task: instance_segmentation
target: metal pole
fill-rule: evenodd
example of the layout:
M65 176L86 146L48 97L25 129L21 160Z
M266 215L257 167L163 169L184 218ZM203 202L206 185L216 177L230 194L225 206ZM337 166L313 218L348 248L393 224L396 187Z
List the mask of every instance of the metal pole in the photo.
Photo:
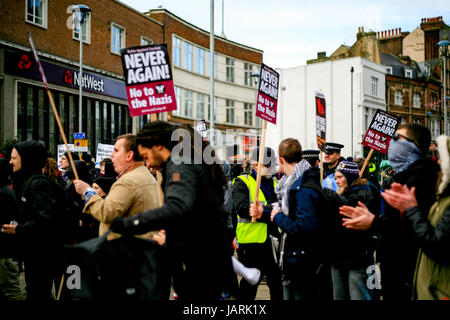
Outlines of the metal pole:
M447 111L446 92L446 63L447 47L444 47L444 53L443 51L444 57L444 65L443 69L444 75L443 83L444 89L444 96L443 94L444 100L444 105L443 103L444 109L444 128L443 133L448 136L448 130Z
M214 137L214 116L215 112L214 89L214 0L210 0L210 142L213 148L215 144Z
M82 16L80 15L84 14L80 12L79 22L80 30L79 36L80 44L80 56L79 77L79 127L78 132L83 132L82 129L82 89L83 79L82 66L83 54L82 33L83 28L82 25Z
M354 70L353 65L350 70L351 74L351 154L352 158L354 154L353 151L353 74Z
M222 0L222 37L225 37L224 30L224 0Z

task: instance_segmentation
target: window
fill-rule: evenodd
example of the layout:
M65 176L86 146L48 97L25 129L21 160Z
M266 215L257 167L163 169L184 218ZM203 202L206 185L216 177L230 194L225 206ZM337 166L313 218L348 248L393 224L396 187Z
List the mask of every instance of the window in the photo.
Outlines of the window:
M369 127L374 115L375 115L376 109L365 107L364 114L364 125L365 127L364 131L366 131Z
M418 93L414 93L413 98L413 107L418 108L422 107L421 106L421 95Z
M91 18L91 13L86 13L81 26L82 28L82 39L84 43L90 43L90 28L91 22L90 24ZM79 18L80 12L76 12L75 14L77 15L74 19L73 37L74 39L79 41L80 37L80 23L79 25L80 16Z
M185 42L184 45L184 68L187 70L192 71L193 69L193 45L189 43Z
M185 89L184 102L185 109L184 111L184 115L187 117L193 117L193 100L192 91Z
M172 112L173 115L181 115L182 100L181 102L182 97L181 88L176 86L174 86L175 95L176 97L177 109L173 111Z
M437 101L437 93L433 92L430 93L431 104L435 104Z
M259 117L255 116L255 127L257 128L261 128L262 126L262 119Z
M226 122L229 123L234 123L234 101L226 99Z
M228 58L227 56L226 61L226 81L230 82L234 82L234 59Z
M386 67L386 74L388 74L392 75L393 74L392 67Z
M405 69L405 78L412 78L412 70L408 69Z
M173 55L173 65L179 67L181 67L181 41L179 38L175 37L173 37L173 49L172 47Z
M144 36L141 36L141 45L148 45L153 44L153 40Z
M253 87L253 80L251 76L252 72L252 65L248 63L244 63L244 84L248 86Z
M205 115L204 109L205 103L205 95L200 93L197 93L197 99L196 104L197 108L196 109L196 117L199 119L204 119Z
M395 92L394 99L394 104L397 105L403 105L403 95L402 91L398 90Z
M211 110L210 101L210 97L208 94L208 121L210 121L211 117ZM214 121L216 121L216 112L215 112L217 108L217 97L214 97Z
M214 78L218 77L217 76L217 54L214 54L214 59L213 63L214 71ZM210 52L208 52L208 75L209 77L211 73L210 72L210 63L211 61Z
M440 134L440 120L438 119L431 119L430 122L430 129L432 137L432 140L435 140Z
M244 103L244 121L245 125L252 126L253 124L253 105L249 103Z
M48 4L48 0L26 0L26 21L37 25L44 28L47 28L47 16Z
M116 54L120 54L120 49L125 47L125 29L116 24L112 23L111 28L111 52L112 52Z
M196 72L200 74L204 75L205 71L204 69L205 57L205 50L200 48L196 47Z
M372 76L371 79L371 93L373 96L377 96L378 94L378 78Z

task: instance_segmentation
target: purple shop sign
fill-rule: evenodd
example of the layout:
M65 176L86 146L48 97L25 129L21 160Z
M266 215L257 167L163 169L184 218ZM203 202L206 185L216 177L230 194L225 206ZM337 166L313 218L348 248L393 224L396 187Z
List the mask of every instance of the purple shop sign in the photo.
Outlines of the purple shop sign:
M82 82L84 91L100 94L120 99L127 100L127 95L124 81L112 79L83 71L83 78ZM31 52L18 51L16 52L5 52L5 72L11 74L22 77L37 80L42 80L38 67ZM49 83L51 83L75 89L79 89L80 78L79 77L79 70L68 68L55 64L44 61L40 61Z

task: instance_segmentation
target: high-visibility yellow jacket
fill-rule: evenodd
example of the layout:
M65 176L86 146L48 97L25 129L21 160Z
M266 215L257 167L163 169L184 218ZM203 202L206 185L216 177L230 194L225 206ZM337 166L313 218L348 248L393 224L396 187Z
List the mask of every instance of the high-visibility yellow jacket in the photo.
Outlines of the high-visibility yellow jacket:
M252 223L249 219L241 218L238 214L237 219L236 235L238 242L242 244L253 243L264 243L267 238L267 224L259 222ZM235 178L242 180L246 185L249 191L250 202L253 203L255 200L256 184L256 180L250 175L242 175ZM267 201L261 189L260 188L258 199L263 205L263 206L267 205ZM275 188L277 184L273 179L274 187Z

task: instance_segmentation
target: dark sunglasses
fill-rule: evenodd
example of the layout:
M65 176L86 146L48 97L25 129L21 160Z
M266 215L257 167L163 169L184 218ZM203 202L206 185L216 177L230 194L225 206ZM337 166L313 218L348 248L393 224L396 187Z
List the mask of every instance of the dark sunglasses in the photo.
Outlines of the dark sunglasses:
M395 142L396 141L401 137L408 141L414 143L415 145L415 142L409 138L401 134L397 133L395 133L392 138Z

